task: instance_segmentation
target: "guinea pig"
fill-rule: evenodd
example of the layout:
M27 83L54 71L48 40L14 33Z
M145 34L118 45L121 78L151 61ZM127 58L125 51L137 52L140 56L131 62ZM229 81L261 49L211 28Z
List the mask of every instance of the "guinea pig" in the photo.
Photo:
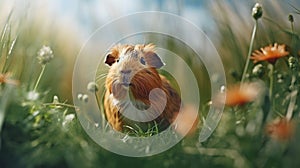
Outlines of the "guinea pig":
M145 131L151 126L156 125L160 131L164 130L170 126L178 114L181 106L181 98L177 92L166 78L158 73L157 69L158 69L165 65L159 56L155 52L155 46L152 44L142 45L144 44L134 45L120 45L120 44L111 48L105 59L105 63L110 67L105 83L106 92L104 96L104 108L106 117L108 122L115 130L123 132L128 128L133 128L137 126ZM135 115L141 115L138 113L150 113L148 109L153 106L154 111L160 111L158 116L157 116L151 120L143 121L137 121L127 117L122 110L126 111L130 102L136 107L129 109L136 111ZM154 89L158 89L164 94L154 94L151 99L150 95ZM144 114L142 115L146 116L149 114Z

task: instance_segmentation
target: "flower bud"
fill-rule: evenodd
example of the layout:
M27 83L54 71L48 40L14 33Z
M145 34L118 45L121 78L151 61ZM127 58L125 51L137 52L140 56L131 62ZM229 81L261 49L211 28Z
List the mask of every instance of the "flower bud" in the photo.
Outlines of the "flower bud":
M252 11L252 15L255 20L258 20L260 17L261 19L261 17L263 13L262 6L258 3L256 3L253 8Z
M292 69L295 69L297 65L297 59L294 57L290 57L288 60L289 67Z
M54 104L58 104L59 103L59 99L58 96L55 95L53 98L53 102Z
M288 15L288 19L290 22L294 22L294 19L292 14L290 14Z
M264 74L264 68L262 64L257 64L253 69L252 71L253 75L257 76L258 77L262 77Z

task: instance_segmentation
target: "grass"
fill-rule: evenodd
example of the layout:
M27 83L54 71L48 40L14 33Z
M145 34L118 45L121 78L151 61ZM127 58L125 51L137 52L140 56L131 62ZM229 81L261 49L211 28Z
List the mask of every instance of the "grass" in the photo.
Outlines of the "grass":
M216 23L218 34L213 40L222 57L224 63L228 81L228 87L226 91L230 92L230 86L241 86L240 92L244 93L248 88L245 84L259 82L261 93L253 99L248 99L240 104L226 105L221 121L212 135L207 141L199 143L198 138L203 122L199 123L196 133L184 139L167 151L151 157L135 158L117 155L102 148L89 137L81 125L71 100L71 91L65 88L71 84L68 59L80 50L72 35L68 41L75 49L67 47L65 39L60 38L52 31L43 32L34 24L25 24L17 28L12 11L0 24L0 72L6 78L0 79L0 167L146 167L292 167L299 167L300 140L299 107L300 103L299 94L300 83L299 46L299 7L292 4L285 4L290 11L275 9L277 1L269 5L267 1L262 4L263 10L262 17L255 21L249 13L246 20L235 10L237 3L228 3L223 2L211 2L210 7ZM151 144L141 147L138 141L130 140L134 137L146 137L157 135L159 127L155 124L150 126L145 130L138 126L125 126L129 130L124 136L120 136L120 146L134 142L142 152L149 152L154 145L158 146L174 140L166 133L159 144ZM290 53L273 63L266 61L255 63L250 58L253 51L275 43L287 45L286 50ZM207 109L214 104L214 96L206 92L210 86L199 77L198 82L205 94L200 109L200 117L205 119ZM37 58L39 52L43 45L49 46L53 50L54 59L44 64L40 64ZM195 74L202 69L201 65L185 55L183 59L190 65ZM182 48L175 45L174 39L168 39L165 45L170 51L186 52ZM106 132L110 134L111 128L106 124L101 126ZM106 76L99 76L99 83L104 80ZM170 77L178 90L176 80ZM241 100L237 95L241 93L235 92L236 100ZM199 76L206 77L205 72ZM241 30L244 25L248 25L245 29ZM148 40L156 40L155 36ZM256 30L251 31L254 25ZM252 6L248 6L250 12ZM251 36L251 32L257 33ZM102 91L96 92L101 95ZM161 73L168 74L162 70Z

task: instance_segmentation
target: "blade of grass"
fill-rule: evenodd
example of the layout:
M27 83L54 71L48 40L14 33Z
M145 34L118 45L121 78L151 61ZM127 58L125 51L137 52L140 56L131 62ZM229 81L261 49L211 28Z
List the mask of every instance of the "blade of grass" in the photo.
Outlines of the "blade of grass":
M4 55L3 52L3 51L5 47L5 43L6 45L5 40L7 35L8 25L9 24L5 24L4 28L3 29L1 34L0 45L0 58Z
M12 52L15 47L16 42L19 36L18 34L11 43L7 54L6 61L5 66L4 64L3 71L4 73L7 72L12 63L12 57L11 59L12 53Z
M4 43L5 38L7 35L7 33L9 26L10 19L12 15L12 10L11 10L6 20L3 28L1 32L0 45L1 45L0 50L0 58L1 58L3 50L5 46L5 41Z
M292 118L294 109L295 109L296 102L298 91L298 89L296 89L290 93L290 103L289 103L286 115L286 117L289 121ZM292 78L291 84L291 88L295 88L294 87L296 81L296 77L294 75Z
M295 10L297 11L294 13L300 14L300 9L297 8L289 2L288 4Z
M11 60L11 58L13 49L14 49L18 36L18 34L12 41L11 38L11 28L10 28L8 36L9 36L7 42L5 50L6 51L5 54L6 55L4 60L4 64L2 68L2 73L4 73L8 71L8 68L11 63L12 58Z
M280 30L288 34L292 35L298 39L299 39L298 33L297 35L296 33L291 31L291 30L283 28L282 26L275 21L269 18L265 17L262 18L265 19L265 20L270 22L277 26Z

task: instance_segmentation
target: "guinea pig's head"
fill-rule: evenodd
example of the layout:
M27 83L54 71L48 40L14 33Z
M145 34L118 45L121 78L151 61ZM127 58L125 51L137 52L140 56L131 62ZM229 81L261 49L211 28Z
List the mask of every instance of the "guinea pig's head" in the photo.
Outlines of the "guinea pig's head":
M139 99L147 102L150 91L155 88L161 88L161 79L156 69L161 68L164 64L159 56L154 51L155 46L151 44L145 45L117 45L112 48L106 57L105 62L110 67L106 81L106 88L112 93L115 98L120 99L123 97L125 92L130 91L133 93L134 98Z

